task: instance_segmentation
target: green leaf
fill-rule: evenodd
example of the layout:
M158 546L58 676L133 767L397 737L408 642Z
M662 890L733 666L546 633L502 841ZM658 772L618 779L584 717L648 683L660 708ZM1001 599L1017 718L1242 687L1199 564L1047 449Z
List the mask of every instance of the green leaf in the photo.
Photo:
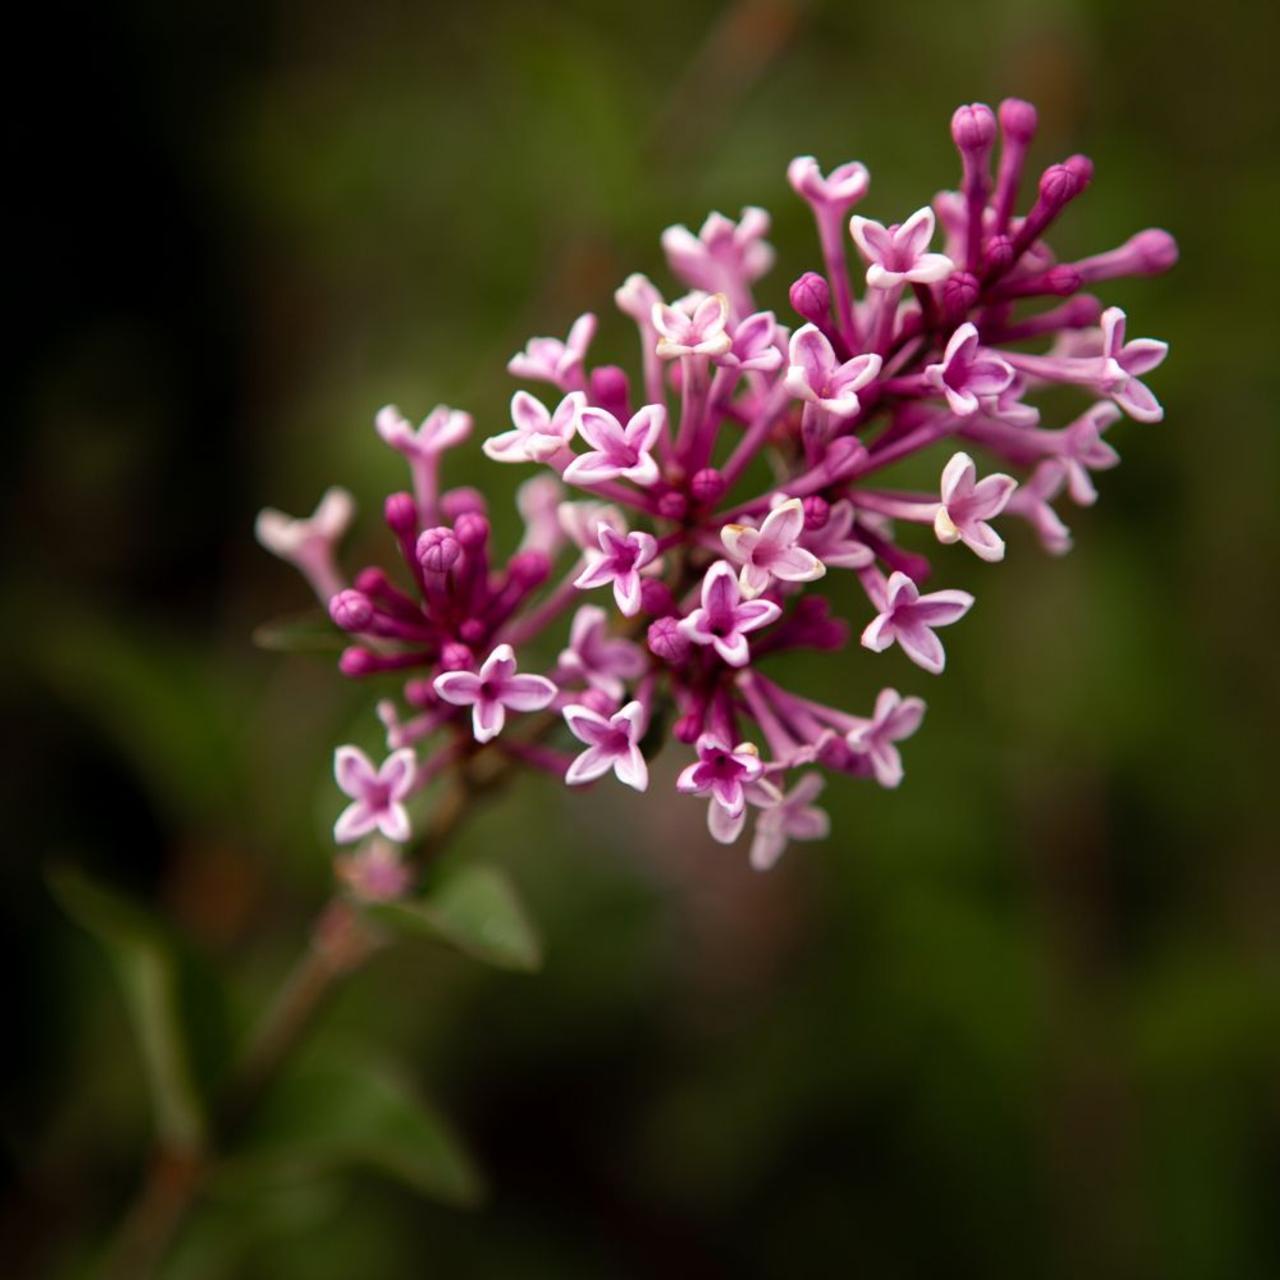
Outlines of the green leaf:
M201 1144L204 1124L201 1106L193 1082L177 1007L174 956L159 926L133 903L98 884L76 869L64 866L48 872L49 887L65 912L102 943L119 979L136 1035L158 1132L166 1143L188 1150Z
M416 901L381 904L366 908L373 918L401 933L424 935L445 942L479 960L500 968L531 972L542 967L541 944L507 876L489 867L469 866L458 870L425 898Z
M345 635L323 614L316 610L305 614L283 618L262 624L255 629L252 636L254 644L265 650L298 653L340 652L347 643Z
M399 1180L422 1195L460 1206L474 1206L483 1196L483 1181L476 1167L446 1121L393 1070L363 1053L312 1054L285 1071L261 1102L239 1152L224 1163L218 1177L218 1190L255 1196L353 1166L373 1169Z

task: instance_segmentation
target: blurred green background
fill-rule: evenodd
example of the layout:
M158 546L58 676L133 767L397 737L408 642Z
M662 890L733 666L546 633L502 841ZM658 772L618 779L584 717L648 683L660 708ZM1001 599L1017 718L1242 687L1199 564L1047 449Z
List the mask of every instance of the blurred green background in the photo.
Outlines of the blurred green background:
M6 122L20 177L8 203L16 330L8 344L3 703L7 750L1 944L10 985L3 1160L4 1274L79 1275L119 1215L139 1174L151 1124L124 1006L98 949L53 903L44 870L70 860L148 904L183 938L183 993L211 1063L269 997L330 887L331 751L337 741L378 742L369 689L338 679L328 658L255 651L252 627L307 604L303 585L252 543L252 513L265 502L306 513L329 482L348 484L363 505L352 564L386 554L376 512L401 468L371 433L372 412L392 400L416 417L445 400L496 430L512 388L503 363L530 333L560 333L587 306L602 315L601 351L633 356L610 293L631 269L665 282L659 230L755 202L772 210L781 263L761 295L784 313L788 280L819 261L807 212L783 180L793 154L869 164L871 216L900 218L957 177L946 124L957 103L1021 94L1041 107L1040 162L1088 151L1098 178L1054 238L1068 260L1156 223L1177 234L1184 258L1172 275L1103 290L1173 354L1152 380L1168 418L1112 431L1124 459L1094 510L1066 512L1078 549L1054 562L1017 529L999 570L957 552L938 556L939 577L978 593L973 616L948 633L945 678L855 649L791 673L812 692L857 711L887 682L930 702L899 793L834 781L830 842L795 848L769 877L706 838L702 805L601 787L577 797L527 778L469 826L449 857L506 867L546 940L541 975L503 975L422 943L390 951L352 981L329 1012L316 1047L372 1046L453 1121L490 1185L479 1210L444 1208L384 1173L345 1171L205 1208L166 1273L186 1278L1016 1276L1260 1280L1280 1274L1280 871L1277 859L1277 502L1275 5L1063 1L906 5L658 0L633 6L515 1L472 4L117 2L41 8ZM485 485L507 539L516 470L488 466L474 448L455 460L451 480Z

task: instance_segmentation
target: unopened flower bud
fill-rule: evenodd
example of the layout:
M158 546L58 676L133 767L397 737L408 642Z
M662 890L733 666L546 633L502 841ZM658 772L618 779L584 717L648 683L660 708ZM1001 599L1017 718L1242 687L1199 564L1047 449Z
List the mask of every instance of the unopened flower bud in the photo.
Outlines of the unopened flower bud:
M359 678L372 674L380 669L376 655L366 648L355 646L345 648L339 659L339 669L343 675L353 678Z
M678 718L673 725L672 732L675 739L684 744L691 744L696 741L702 730L702 719L691 712Z
M451 641L442 646L439 662L442 671L459 671L472 669L474 662L474 656L472 650L465 644L455 641Z
M1093 327L1099 323L1103 308L1099 299L1092 294L1080 294L1068 300L1061 309L1060 314L1062 327L1076 329Z
M458 626L458 636L469 648L473 649L482 643L487 633L487 628L481 620L474 618L467 618Z
M658 618L674 613L676 608L674 597L669 587L660 578L645 578L641 584L641 610L648 615Z
M508 575L511 580L528 589L538 586L548 578L551 568L550 558L545 552L535 549L529 549L515 553L510 559L507 569Z
M621 367L614 365L603 365L592 370L590 376L590 393L592 402L625 422L630 416L630 391L628 375Z
M1033 139L1037 129L1038 120L1036 108L1030 103L1016 98L1007 98L1001 102L999 109L999 119L1000 125L1005 134L1025 145Z
M1082 273L1076 268L1068 264L1059 264L1046 271L1042 277L1043 292L1048 295L1065 297L1077 291L1082 283Z
M647 644L651 652L663 661L673 665L679 665L687 658L691 645L689 640L680 632L677 618L669 615L656 619L650 626L647 633Z
M417 709L427 709L436 706L439 700L435 693L432 680L428 678L416 677L407 681L404 687L404 695L406 702Z
M1173 236L1165 230L1157 228L1149 228L1134 235L1129 242L1129 246L1137 252L1143 273L1155 275L1168 270L1177 262L1179 255L1177 243Z
M455 519L454 531L458 541L468 550L474 550L484 545L490 536L490 525L486 516L477 511L472 510L461 514Z
M790 287L789 298L793 310L805 320L820 326L828 322L830 311L830 291L826 280L815 272L809 271L798 278Z
M1041 176L1039 184L1039 193L1041 201L1050 209L1054 211L1058 210L1080 193L1084 185L1080 175L1066 163L1049 166Z
M416 546L417 558L423 569L431 573L440 574L447 573L458 561L462 553L461 543L452 530L445 527L438 527L424 531L420 536Z
M402 492L389 495L384 503L384 518L389 528L400 537L408 537L414 531L417 521L416 505L413 498L410 494Z
M1002 234L989 237L985 243L983 259L988 269L997 274L1002 273L1007 270L1012 263L1014 254L1013 243L1010 237Z
M977 278L969 272L957 271L948 276L942 285L942 296L944 309L948 320L955 321L965 316L975 305L979 296L980 288Z
M441 498L441 511L447 520L455 523L462 514L477 513L483 515L487 512L487 504L482 494L473 487L465 486L446 491Z
M985 152L992 146L996 133L996 117L986 104L977 103L956 108L951 121L951 135L956 146L963 152Z
M362 591L347 588L331 598L328 605L330 617L337 626L347 632L359 632L365 630L373 620L375 610L373 604Z
M698 471L692 478L690 484L690 492L696 502L702 505L713 505L721 499L726 491L727 485L719 469L709 467Z
M817 531L825 527L829 519L830 513L830 504L819 495L810 495L804 499L802 504L805 518L805 529L809 531Z
M659 513L663 518L676 521L683 519L688 511L688 502L684 494L674 491L669 491L661 496L658 501L658 507Z

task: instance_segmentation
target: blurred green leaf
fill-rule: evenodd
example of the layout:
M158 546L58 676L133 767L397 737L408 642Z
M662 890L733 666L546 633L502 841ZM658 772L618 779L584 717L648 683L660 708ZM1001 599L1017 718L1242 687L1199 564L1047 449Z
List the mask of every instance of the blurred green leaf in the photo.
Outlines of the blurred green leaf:
M541 944L508 878L500 872L488 867L467 866L453 874L424 899L412 902L378 904L367 909L373 918L401 933L417 934L441 940L482 961L501 968L532 972L542 967Z
M374 1169L399 1180L422 1195L460 1206L474 1206L483 1196L483 1181L473 1162L446 1121L385 1064L363 1054L352 1053L312 1055L285 1072L262 1101L252 1127L238 1153L222 1165L217 1184L220 1191L255 1195L352 1166Z
M346 638L326 616L317 610L304 614L282 618L262 624L255 629L252 636L254 644L265 650L294 653L338 652L345 647Z
M118 975L136 1033L158 1132L166 1143L185 1148L197 1147L203 1135L203 1114L194 1086L177 1006L174 957L160 928L138 907L71 867L51 869L48 876L49 887L66 913L102 943Z

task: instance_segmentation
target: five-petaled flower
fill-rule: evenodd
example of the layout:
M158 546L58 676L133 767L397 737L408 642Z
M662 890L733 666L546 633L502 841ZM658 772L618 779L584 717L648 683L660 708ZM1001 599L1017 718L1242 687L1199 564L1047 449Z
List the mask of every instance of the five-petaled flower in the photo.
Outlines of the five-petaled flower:
M758 528L736 523L725 525L721 531L721 538L730 557L742 566L739 575L739 584L744 597L752 599L764 592L774 578L788 582L809 582L821 577L826 573L826 566L814 553L798 545L805 523L803 504L797 497L778 502Z
M753 868L764 871L775 865L791 840L810 841L825 839L830 831L830 815L812 803L826 786L821 774L809 773L801 777L794 787L773 804L763 808L757 818L750 853L750 862Z
M631 701L608 718L578 703L564 708L564 717L570 731L588 747L571 762L564 776L567 785L578 785L595 780L612 769L618 780L638 791L646 791L648 784L648 769L639 745L647 727L647 716L641 702Z
M805 402L816 404L837 418L848 418L858 413L861 407L857 392L878 376L883 359L876 353L866 353L841 363L827 337L814 324L805 324L791 336L789 347L789 365L785 378L786 390Z
M347 745L336 749L334 763L335 777L340 789L353 800L340 815L334 827L334 838L339 843L351 843L377 830L389 840L405 842L411 834L409 818L402 802L412 789L416 770L415 753L408 747L393 752L378 768L358 747Z
M693 643L713 646L723 661L734 667L745 667L750 656L747 634L775 621L781 614L780 606L772 601L760 599L743 599L737 576L729 562L720 559L708 570L703 580L700 606L691 612L679 625L680 632Z
M958 327L948 342L942 361L925 367L924 377L927 384L944 394L952 412L961 417L972 416L980 407L980 397L998 397L1009 388L1015 377L1014 368L1004 360L980 346L978 330L970 321Z
M524 349L509 360L506 370L515 377L551 383L564 392L580 389L584 385L583 363L598 326L595 314L585 313L574 322L566 341L549 337L532 337Z
M941 475L941 501L934 519L934 530L940 542L950 544L961 541L985 561L994 562L1004 559L1005 542L987 522L1003 511L1017 486L1017 481L1002 473L994 473L978 481L975 462L967 453L957 452L947 464Z
M876 221L855 214L850 220L850 232L861 254L869 264L865 279L869 287L879 289L895 288L906 283L931 284L942 280L955 269L952 260L944 254L927 251L935 229L935 216L931 207L925 206L917 211L903 223L887 227Z
M949 589L922 595L913 580L904 573L896 570L888 579L884 608L862 632L861 644L876 652L882 652L896 641L910 658L925 670L935 674L941 673L945 665L945 651L933 628L956 622L968 612L974 602L973 595L961 590Z
M878 696L872 718L864 724L850 730L846 736L847 745L856 754L867 758L877 782L885 788L897 788L904 775L900 753L895 743L913 735L921 724L925 711L924 701L917 697L904 698L893 688L884 688Z
M478 743L488 742L503 730L507 708L521 713L544 709L556 697L556 686L546 677L533 674L518 674L515 656L510 644L503 643L496 647L481 666L478 673L467 671L450 671L436 677L433 688L440 698L453 705L472 707L473 734Z
M641 571L654 561L657 555L657 541L652 535L642 531L621 532L602 520L597 527L599 549L587 550L587 566L573 583L579 590L590 590L612 583L615 601L624 615L631 617L639 611L641 602Z
M546 462L568 446L576 431L579 417L586 405L586 396L580 391L574 391L564 397L552 414L540 400L522 390L514 394L510 407L513 429L491 437L483 443L483 452L493 460L503 462Z
M704 295L694 294L671 305L655 304L652 313L652 323L660 336L656 348L658 356L668 360L691 355L714 357L723 355L732 348L732 340L726 329L728 317L728 302L723 292Z
M569 483L589 485L622 477L640 486L650 486L659 479L659 468L651 453L665 425L667 411L663 405L653 404L640 408L624 427L613 414L602 408L588 407L582 409L578 421L578 433L593 447L591 451L578 455L564 470L563 479Z
M570 631L569 645L559 655L559 665L564 673L585 679L588 684L616 700L621 698L624 690L624 681L636 678L646 670L647 660L637 645L625 638L609 635L605 610L593 605L584 605L577 610Z

